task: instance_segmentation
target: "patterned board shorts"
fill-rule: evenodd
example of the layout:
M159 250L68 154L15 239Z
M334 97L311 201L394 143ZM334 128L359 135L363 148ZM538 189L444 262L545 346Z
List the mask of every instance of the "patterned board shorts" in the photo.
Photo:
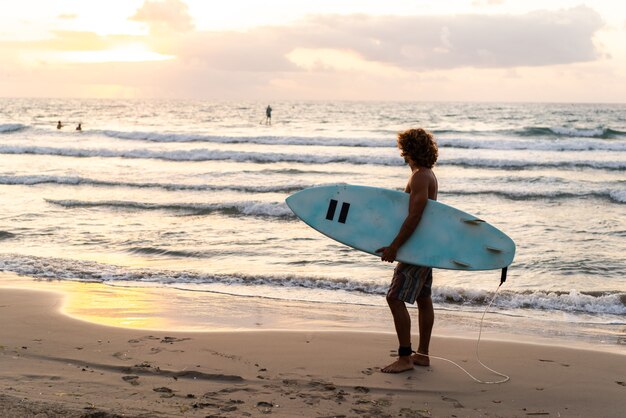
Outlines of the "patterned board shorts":
M431 296L432 278L432 268L402 263L398 263L395 269L391 285L386 296L403 301L410 304L414 304L418 297L426 297Z

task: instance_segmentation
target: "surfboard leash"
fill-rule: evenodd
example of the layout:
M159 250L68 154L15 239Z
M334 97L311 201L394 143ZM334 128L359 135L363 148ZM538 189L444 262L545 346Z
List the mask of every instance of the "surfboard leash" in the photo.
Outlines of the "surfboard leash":
M501 384L510 380L509 376L494 370L483 363L480 358L479 348L482 332L484 318L487 312L492 305L500 288L506 279L506 271L506 266L503 270L501 282L498 286L490 302L484 311L481 318L478 337L476 347L476 354L477 360L482 367L499 376L503 377L503 379L495 381L484 381L475 377L465 369L454 361L441 357L433 356L416 352L415 354L433 359L445 361L454 365L460 369L472 379L478 383L485 384Z

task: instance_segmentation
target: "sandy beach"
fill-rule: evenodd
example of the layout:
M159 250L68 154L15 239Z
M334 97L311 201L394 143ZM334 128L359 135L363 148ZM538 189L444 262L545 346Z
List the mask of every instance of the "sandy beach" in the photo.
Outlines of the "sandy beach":
M378 369L392 360L396 343L394 334L371 332L262 331L248 332L201 332L151 331L99 325L70 317L61 313L65 298L60 292L2 287L0 294L0 417L93 417L129 416L156 417L239 417L243 416L312 417L468 417L488 416L509 417L543 416L619 417L626 406L626 358L620 354L542 345L484 340L480 346L481 359L491 367L510 376L511 380L505 384L487 385L474 382L457 367L434 359L431 366L396 375L383 374ZM496 380L500 378L482 368L476 360L474 340L435 335L431 347L432 352L457 362L481 380Z

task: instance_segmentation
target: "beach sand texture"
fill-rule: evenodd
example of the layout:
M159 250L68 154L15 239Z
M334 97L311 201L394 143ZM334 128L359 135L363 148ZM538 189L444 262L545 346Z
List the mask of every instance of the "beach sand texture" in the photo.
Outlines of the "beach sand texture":
M244 416L305 417L525 417L533 416L566 417L621 417L626 409L626 357L619 354L531 344L488 341L481 342L481 359L491 367L512 376L510 382L498 385L477 384L453 365L433 359L431 366L396 375L383 374L378 369L392 360L396 343L394 334L354 332L178 332L148 331L102 326L71 318L60 313L63 297L60 293L20 289L3 288L0 294L0 417L85 417L135 416L148 417L240 417ZM480 367L475 357L475 340L435 336L430 349L439 355L454 360L481 379L493 380L498 378Z

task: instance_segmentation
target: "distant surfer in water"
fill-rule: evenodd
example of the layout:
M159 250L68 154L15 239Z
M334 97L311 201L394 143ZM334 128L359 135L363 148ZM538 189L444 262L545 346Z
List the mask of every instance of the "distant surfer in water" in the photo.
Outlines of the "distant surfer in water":
M271 117L272 109L270 105L268 105L266 109L266 124L272 125L271 124Z
M82 123L79 123L76 128L76 131L82 131Z
M387 301L392 313L399 343L398 360L380 370L385 373L398 373L413 369L414 365L429 366L429 346L434 320L434 311L431 297L432 275L432 268L399 262L395 269L391 284L386 297ZM438 182L432 169L438 157L438 147L431 133L419 128L405 131L398 134L397 144L405 161L412 171L404 192L410 193L408 214L394 240L386 247L379 248L376 252L381 254L382 261L393 263L399 249L410 237L419 223L428 199L437 200ZM419 345L416 353L413 354L411 343L411 317L404 303L416 303L418 307Z
M64 125L62 124L60 120L59 120L57 124L57 129L61 129Z

